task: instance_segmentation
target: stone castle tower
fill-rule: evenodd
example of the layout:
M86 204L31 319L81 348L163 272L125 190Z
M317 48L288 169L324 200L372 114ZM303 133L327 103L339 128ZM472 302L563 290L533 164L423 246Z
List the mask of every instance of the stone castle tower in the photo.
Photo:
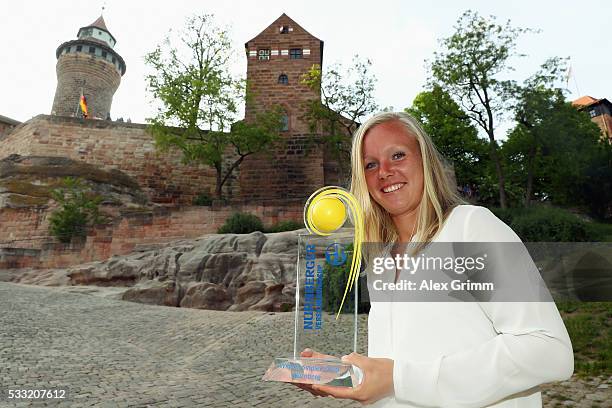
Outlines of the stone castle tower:
M321 186L325 181L323 152L319 149L308 149L312 144L312 135L307 122L303 117L307 110L307 103L320 100L320 91L315 91L300 83L301 77L315 64L322 65L323 53L323 42L312 35L284 13L254 38L244 44L247 61L247 80L252 95L245 108L245 121L252 121L257 113L274 105L281 106L284 112L284 131L285 147L267 155L262 154L247 158L240 168L241 194L243 198L268 200L283 199L302 199Z
M58 47L56 51L57 62L56 67L58 81L51 114L62 116L81 116L78 108L81 92L86 96L90 118L107 119L110 115L112 99L126 70L126 66L122 57L113 49L117 41L107 28L102 15L95 22L79 29L76 40L65 42Z
M323 49L323 42L309 33L284 13L262 32L244 45L247 57L247 77L252 97L245 109L245 119L250 120L258 111L274 104L282 106L287 116L286 131L290 134L305 133L310 130L300 118L306 111L303 103L314 100L320 100L320 94L299 83L302 76L315 64L322 65Z

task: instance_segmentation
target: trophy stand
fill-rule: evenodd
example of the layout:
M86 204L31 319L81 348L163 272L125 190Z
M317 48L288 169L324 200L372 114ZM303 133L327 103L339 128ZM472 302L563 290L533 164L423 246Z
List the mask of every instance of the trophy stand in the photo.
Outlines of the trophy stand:
M311 384L321 384L345 387L355 387L362 381L362 374L360 369L331 355L325 358L301 357L301 353L306 347L323 354L346 354L351 351L357 351L358 317L358 274L361 260L360 253L362 230L362 218L353 196L345 190L335 187L326 187L314 193L305 204L304 220L309 234L298 234L298 252L296 268L296 283L294 321L293 356L275 358L261 380ZM325 299L323 288L329 285L325 293L344 291L344 296L341 305L332 305L330 299ZM353 294L354 311L341 314L346 299L350 301L349 293ZM337 314L328 312L331 307ZM353 256L349 256L351 244Z

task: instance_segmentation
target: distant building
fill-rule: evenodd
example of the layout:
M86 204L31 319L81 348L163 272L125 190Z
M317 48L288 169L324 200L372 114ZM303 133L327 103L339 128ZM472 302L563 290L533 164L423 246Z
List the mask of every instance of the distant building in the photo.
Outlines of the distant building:
M14 127L20 124L20 122L5 116L0 115L0 139L1 139L6 135L7 135L11 132Z
M604 137L606 137L610 140L612 140L612 103L605 98L597 99L590 96L584 96L573 101L571 105L578 107L579 110L588 111L592 121L598 125L602 131Z

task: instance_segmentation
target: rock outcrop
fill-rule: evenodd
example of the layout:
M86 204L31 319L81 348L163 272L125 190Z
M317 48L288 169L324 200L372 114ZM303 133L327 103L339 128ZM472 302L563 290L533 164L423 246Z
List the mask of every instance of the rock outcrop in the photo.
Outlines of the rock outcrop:
M125 300L149 304L219 310L240 311L244 310L285 311L293 309L295 300L295 271L298 231L269 234L257 232L249 234L211 234L195 240L178 241L171 244L145 248L126 256L114 257L102 262L94 262L64 269L50 270L32 270L12 279L16 282L54 286L79 285L112 286L127 287L121 298Z
M110 207L139 208L148 205L148 199L133 178L116 169L106 170L98 166L64 157L22 156L14 154L0 160L0 208L37 208L46 207L50 201L52 190L63 186L62 180L66 177L71 177L83 179L92 192L104 197L103 205Z

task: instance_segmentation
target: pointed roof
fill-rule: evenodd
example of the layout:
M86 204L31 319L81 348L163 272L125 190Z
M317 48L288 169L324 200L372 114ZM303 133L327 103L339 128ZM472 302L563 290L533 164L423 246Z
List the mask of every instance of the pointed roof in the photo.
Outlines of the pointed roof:
M107 27L106 26L104 19L102 15L99 16L93 23L88 26L90 27L94 27L102 29L110 33Z
M321 40L314 36L297 23L292 19L285 13L280 16L272 23L258 34L250 40L245 43L245 45L253 41L258 37L271 28L276 26L280 24L288 24L294 27L298 28L302 31L311 36L315 39L322 42Z
M108 29L104 20L103 15L100 15L94 22L89 25L80 28L77 34L78 37L82 30L89 28L96 28L102 30L106 32L111 36L115 43L117 42L116 39Z

